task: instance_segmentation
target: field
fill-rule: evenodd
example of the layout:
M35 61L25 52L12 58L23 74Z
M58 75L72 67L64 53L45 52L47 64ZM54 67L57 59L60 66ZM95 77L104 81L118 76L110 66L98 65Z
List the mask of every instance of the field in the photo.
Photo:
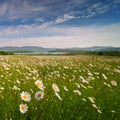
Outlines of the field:
M0 120L120 120L120 57L113 57L101 56L87 55L65 56L34 56L15 55L11 56L0 56Z

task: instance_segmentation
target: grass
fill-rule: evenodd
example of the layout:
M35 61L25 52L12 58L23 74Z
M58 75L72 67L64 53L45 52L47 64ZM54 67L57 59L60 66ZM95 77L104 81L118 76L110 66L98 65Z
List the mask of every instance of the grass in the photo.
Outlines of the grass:
M85 55L71 56L26 56L15 55L13 56L0 56L0 120L120 120L120 98L119 94L120 86L120 58L118 57L92 56ZM30 102L24 101L19 95L24 91L28 92L31 96ZM37 91L44 91L44 97L39 102L33 97ZM44 90L40 90L35 84L35 80L42 80L44 86ZM23 103L28 106L28 110L23 114L20 110L19 105ZM56 96L56 92L52 88L53 82L57 85L60 91L61 92L57 92L60 97ZM92 100L91 102L90 97Z

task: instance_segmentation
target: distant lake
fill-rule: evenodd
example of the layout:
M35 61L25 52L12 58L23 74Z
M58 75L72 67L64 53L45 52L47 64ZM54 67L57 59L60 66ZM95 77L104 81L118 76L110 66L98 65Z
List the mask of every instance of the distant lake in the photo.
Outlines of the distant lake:
M65 54L65 52L23 52L19 53L21 52L17 53L19 52L13 54L27 54L25 55L30 54L50 54L55 55L60 54L58 55L62 54Z

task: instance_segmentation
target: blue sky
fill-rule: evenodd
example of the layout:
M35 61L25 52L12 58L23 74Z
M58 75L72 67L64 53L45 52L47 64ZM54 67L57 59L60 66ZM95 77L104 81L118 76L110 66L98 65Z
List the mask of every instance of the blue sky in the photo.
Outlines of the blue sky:
M72 47L77 47L100 46L111 46L120 47L120 0L0 0L0 46L30 46L53 47L57 47L61 48Z

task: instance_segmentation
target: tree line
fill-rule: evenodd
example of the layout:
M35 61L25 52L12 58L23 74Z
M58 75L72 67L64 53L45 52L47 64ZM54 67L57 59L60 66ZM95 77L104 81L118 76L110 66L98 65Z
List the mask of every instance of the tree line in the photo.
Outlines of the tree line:
M0 55L14 55L14 53L13 52L5 51L0 51Z

